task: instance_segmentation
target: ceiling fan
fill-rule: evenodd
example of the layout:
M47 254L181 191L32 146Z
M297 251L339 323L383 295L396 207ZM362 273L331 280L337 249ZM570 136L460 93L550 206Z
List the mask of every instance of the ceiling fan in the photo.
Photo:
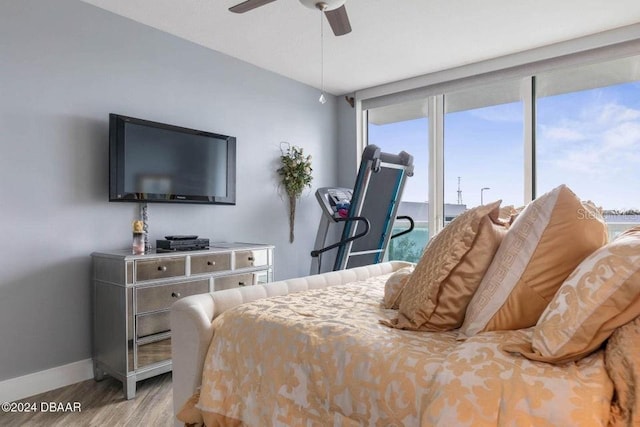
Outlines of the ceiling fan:
M318 9L324 13L332 29L333 33L337 36L345 35L351 32L351 27L344 4L347 0L298 0L305 6L314 9ZM230 8L229 11L236 13L244 13L277 0L247 0Z

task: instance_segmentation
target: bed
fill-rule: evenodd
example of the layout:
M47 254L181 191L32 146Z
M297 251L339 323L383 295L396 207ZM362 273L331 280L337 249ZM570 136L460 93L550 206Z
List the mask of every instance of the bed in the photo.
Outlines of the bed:
M600 242L579 257L569 252L552 255L569 274L547 274L550 255L538 248L546 239L556 239L560 231L550 228L555 221L548 218L524 269L516 276L527 279L525 292L516 284L503 296L494 286L498 276L507 281L500 260L512 260L511 244L520 245L518 256L523 257L521 233L514 233L533 211L537 219L542 212L526 207L515 222L499 220L495 204L471 213L436 236L444 251L439 257L432 241L417 266L395 261L243 288L187 297L175 303L171 309L174 412L179 415L175 425L235 426L239 425L370 426L448 426L545 425L580 426L635 425L640 421L635 376L640 374L637 357L640 344L640 228L633 229L612 243ZM601 236L584 229L594 224L577 223L581 230L568 230L572 251L583 243L591 245ZM521 292L528 304L517 306L518 316L508 316L511 298ZM424 281L425 271L437 274L440 286L411 286L413 282ZM492 250L479 243L483 222L490 231ZM396 309L390 303L399 282L402 300ZM549 292L546 303L541 305L531 295L537 289L539 299ZM557 208L564 189L551 195ZM572 228L561 220L557 225L563 230ZM593 293L576 297L576 289ZM536 263L548 265L543 271L536 270ZM571 308L578 302L585 305L579 311ZM535 269L533 279L526 276L529 268ZM520 266L511 264L508 276ZM541 275L540 288L532 287ZM471 240L463 235L473 231Z

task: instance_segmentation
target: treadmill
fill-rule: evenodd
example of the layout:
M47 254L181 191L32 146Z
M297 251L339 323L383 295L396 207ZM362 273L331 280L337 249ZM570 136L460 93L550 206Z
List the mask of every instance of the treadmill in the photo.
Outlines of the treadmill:
M359 170L353 189L334 187L317 188L316 197L323 212L316 237L315 248L312 252L311 274L319 273L322 266L322 254L333 249L337 249L333 267L334 271L383 262L390 239L403 235L412 231L414 227L414 220L407 216L396 217L397 211L407 177L413 176L413 156L403 151L397 154L383 153L376 145L368 145L363 152ZM331 226L344 223L340 240L327 246L326 239ZM397 219L409 220L409 228L392 236L393 223Z

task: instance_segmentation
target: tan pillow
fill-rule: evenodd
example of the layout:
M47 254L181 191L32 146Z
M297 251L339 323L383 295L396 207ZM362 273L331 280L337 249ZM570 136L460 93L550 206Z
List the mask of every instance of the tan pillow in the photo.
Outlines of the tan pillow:
M562 363L579 359L587 355L599 347L616 329L640 315L640 226L622 233L611 243L603 247L584 260L560 288L535 327L530 348L504 346L504 350L521 352L525 357L535 360L558 363Z
M458 328L462 322L467 305L490 263L507 229L498 219L500 200L493 203L468 210L457 217L431 240L405 287L399 307L399 317L389 322L383 321L386 325L401 329L438 331Z
M520 213L524 208L524 206L519 206L521 207L516 208L512 205L507 205L509 206L504 206L500 208L499 217L501 221L507 224L512 224Z
M487 272L468 306L464 322L460 330L461 336L472 336L482 331L521 329L535 325L547 305L563 282L582 260L607 242L608 236L606 225L598 211L590 204L583 204L568 187L562 185L541 196L526 206L510 227Z
M392 274L387 280L385 284L385 290L383 303L383 307L387 309L398 309L404 288L415 267L411 266L409 267L403 267Z

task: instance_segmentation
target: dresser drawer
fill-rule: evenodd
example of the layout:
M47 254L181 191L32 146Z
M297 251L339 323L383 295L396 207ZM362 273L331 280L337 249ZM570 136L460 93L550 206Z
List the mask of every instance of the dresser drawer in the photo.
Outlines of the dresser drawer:
M164 332L170 331L170 311L162 311L160 312L152 313L136 316L136 338L140 338Z
M136 282L167 278L183 276L186 274L184 257L176 258L164 257L150 260L139 260L135 261L136 267Z
M266 271L262 271L256 272L254 274L254 284L266 284L272 281L272 271L268 270L264 270Z
M230 253L215 253L217 254L197 255L191 256L191 274L198 274L229 270L231 266L230 265L231 257Z
M205 293L209 291L209 279L195 281L178 283L165 285L146 287L141 287L136 289L136 313L141 313L168 309L172 303L183 297L196 294Z
M167 338L162 340L137 345L137 358L136 369L138 369L161 362L166 361L171 359L171 338Z
M237 269L250 267L267 266L268 264L268 250L254 250L250 251L235 251L235 268Z
M253 273L246 273L244 274L240 274L216 278L214 280L214 290L217 291L245 286L253 285L256 283L255 274Z

